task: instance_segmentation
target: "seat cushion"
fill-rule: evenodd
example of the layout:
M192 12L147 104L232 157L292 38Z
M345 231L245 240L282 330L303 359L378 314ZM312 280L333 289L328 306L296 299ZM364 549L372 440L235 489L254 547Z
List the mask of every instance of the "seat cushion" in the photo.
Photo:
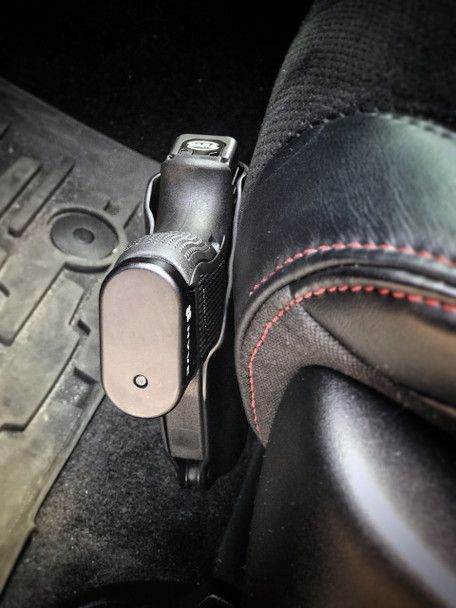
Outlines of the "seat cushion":
M318 1L300 31L274 89L254 158L241 213L236 254L235 287L238 374L247 414L256 432L265 444L285 387L299 368L314 364L332 368L371 386L446 428L455 428L456 382L456 203L455 81L456 47L451 31L456 24L456 10L449 2L424 3L405 0L372 4L352 1Z

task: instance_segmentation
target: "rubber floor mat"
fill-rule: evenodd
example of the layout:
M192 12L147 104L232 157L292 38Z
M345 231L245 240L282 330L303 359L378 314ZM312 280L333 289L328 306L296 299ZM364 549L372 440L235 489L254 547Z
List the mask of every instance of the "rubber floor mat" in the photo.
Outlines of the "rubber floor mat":
M158 169L158 164L89 129L0 79L0 592L20 551L34 527L34 519L41 503L103 397L99 374L98 331L98 293L101 280L140 222L141 202L147 179Z

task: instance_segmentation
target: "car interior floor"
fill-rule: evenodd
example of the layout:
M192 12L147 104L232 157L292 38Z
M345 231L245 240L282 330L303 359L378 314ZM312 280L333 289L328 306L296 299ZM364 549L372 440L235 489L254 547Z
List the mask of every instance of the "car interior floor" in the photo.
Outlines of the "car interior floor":
M280 12L268 7L252 17L242 6L231 3L220 6L218 12L208 10L208 3L194 2L124 3L66 3L51 10L39 5L27 7L27 19L18 11L9 17L9 30L3 34L0 76L63 113L132 150L158 162L162 161L179 133L211 133L234 136L239 142L240 159L248 163L252 154L276 74L307 7L306 3ZM1 605L7 608L56 606L73 599L76 593L121 582L160 581L194 584L210 578L221 539L246 473L253 442L250 438L237 465L205 492L180 488L161 442L159 421L128 416L103 399L37 513L34 530L24 548L7 585ZM126 233L129 239L140 235L142 218L133 218ZM138 191L144 191L146 182L137 185Z

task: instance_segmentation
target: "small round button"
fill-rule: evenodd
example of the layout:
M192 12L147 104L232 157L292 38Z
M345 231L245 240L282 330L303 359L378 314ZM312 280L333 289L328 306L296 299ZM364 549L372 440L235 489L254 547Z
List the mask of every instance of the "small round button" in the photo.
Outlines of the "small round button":
M148 380L147 379L144 375L139 374L134 377L133 381L136 387L141 388L141 389L146 388L148 384Z

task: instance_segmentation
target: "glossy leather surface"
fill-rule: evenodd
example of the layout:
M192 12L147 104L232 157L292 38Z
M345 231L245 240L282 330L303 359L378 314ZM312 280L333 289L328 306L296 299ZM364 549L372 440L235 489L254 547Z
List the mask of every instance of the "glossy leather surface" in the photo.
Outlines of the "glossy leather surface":
M360 269L352 266L343 269L335 279L332 272L328 282L323 274L319 276L318 287L313 289L313 294L325 284L338 285L337 291L328 291L320 297L310 297L303 305L315 320L323 326L343 345L371 367L379 371L394 382L417 392L424 398L433 398L444 404L454 404L456 399L456 379L455 375L456 355L456 315L451 309L443 311L437 303L441 298L442 286L433 281L423 279L405 271L364 267ZM309 285L304 281L305 285L296 292L308 293ZM349 285L349 290L339 291ZM413 297L424 300L415 302Z
M236 267L236 292L238 316L243 315L251 303L264 300L271 291L303 275L320 269L354 262L411 269L420 274L456 284L456 135L429 123L382 115L354 114L306 131L289 143L269 164L255 190L246 202L239 231Z
M454 444L449 437L370 389L331 371L318 368L308 368L299 373L288 387L272 429L257 493L245 579L244 606L305 607L389 607L454 606L456 601L456 497L454 481L456 472Z
M355 114L328 122L295 138L270 162L247 202L240 225L235 274L238 376L244 385L244 395L249 393L245 371L246 347L251 348L253 323L272 294L289 284L293 303L304 307L318 323L363 362L395 383L422 395L425 406L432 408L432 400L438 401L447 415L453 416L452 405L456 405L456 263L456 144L454 134L432 124L388 115Z

